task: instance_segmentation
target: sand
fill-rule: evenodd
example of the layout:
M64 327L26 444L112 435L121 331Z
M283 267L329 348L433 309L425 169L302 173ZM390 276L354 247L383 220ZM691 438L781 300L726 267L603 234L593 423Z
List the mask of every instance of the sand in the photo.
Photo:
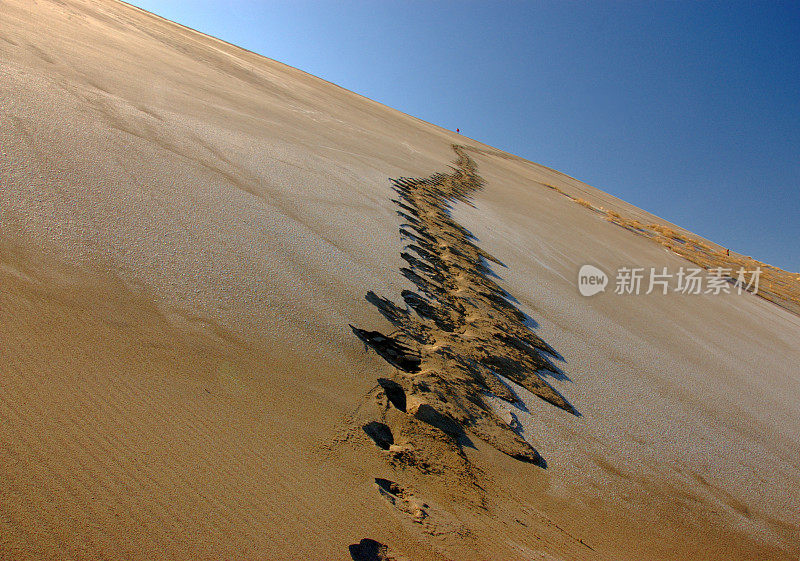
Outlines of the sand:
M680 268L689 262L566 198L545 184L647 223L667 223L561 173L512 156L378 104L332 84L115 1L8 1L0 6L0 558L7 559L519 559L798 559L800 545L800 317L753 295L579 295L576 271L587 262L612 272L622 265ZM457 431L408 393L404 412L390 383L411 376L366 347L350 327L400 337L366 296L369 292L402 305L403 291L420 289L402 274L404 245L393 178L425 178L454 171L453 143L464 147L483 186L451 204L453 223L475 235L474 246L496 259L484 276L512 296L530 331L557 354L543 354L555 369L535 374L580 414L573 414L505 379L519 401L513 404L466 384L447 389L460 397L470 388L481 396L483 428L456 417ZM547 465L515 458L496 435L536 451ZM412 348L429 376L439 348ZM471 356L477 347L464 341L456 356Z

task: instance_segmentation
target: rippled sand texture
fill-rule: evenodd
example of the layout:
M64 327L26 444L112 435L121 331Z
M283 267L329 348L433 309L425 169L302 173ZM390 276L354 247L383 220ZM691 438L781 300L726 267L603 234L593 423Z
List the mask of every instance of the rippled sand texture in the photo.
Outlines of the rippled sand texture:
M679 268L690 263L652 240L619 227L547 186L646 225L678 228L575 179L416 119L297 70L111 0L9 1L0 2L0 559L347 559L793 560L800 556L800 348L800 318L752 294L615 296L610 290L587 299L576 291L577 270L588 262L610 273L623 266Z

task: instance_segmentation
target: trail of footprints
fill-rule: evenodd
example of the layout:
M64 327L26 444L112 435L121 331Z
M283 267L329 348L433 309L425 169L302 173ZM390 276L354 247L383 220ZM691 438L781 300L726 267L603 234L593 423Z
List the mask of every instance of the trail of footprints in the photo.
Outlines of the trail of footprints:
M399 230L408 243L400 254L406 265L400 271L419 291L403 290L403 307L370 291L365 297L397 329L388 335L351 326L355 335L396 369L393 379L381 378L361 412L363 432L386 454L392 465L442 477L455 495L480 506L483 499L476 468L470 464L462 449L473 445L469 435L475 435L510 456L545 468L546 462L529 443L518 435L516 423L497 416L487 397L492 394L514 404L520 403L514 391L498 377L498 373L559 408L577 415L577 411L541 377L547 375L562 376L549 357L559 357L558 353L529 329L527 316L512 304L513 299L493 280L489 263L503 264L477 246L474 237L450 216L450 206L457 201L469 204L469 197L484 185L474 163L461 146L453 146L457 158L451 174L438 173L424 179L401 178L393 181L399 215L406 221ZM394 482L376 478L378 490L390 504L419 524L430 523L427 506Z

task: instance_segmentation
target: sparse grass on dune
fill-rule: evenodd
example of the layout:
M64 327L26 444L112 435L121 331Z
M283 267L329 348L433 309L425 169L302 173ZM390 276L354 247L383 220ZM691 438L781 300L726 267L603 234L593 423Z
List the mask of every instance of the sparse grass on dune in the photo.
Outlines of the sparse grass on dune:
M759 261L751 257L716 249L702 239L676 230L667 226L653 223L645 224L637 220L623 216L618 212L597 206L584 199L571 196L559 188L549 184L542 184L556 191L580 205L605 216L606 220L639 235L649 238L689 261L707 270L730 270L731 279L735 279L738 270L743 269L749 273L759 267L761 272L757 295L782 307L800 316L800 274L792 273Z
M587 208L597 211L598 209L595 207L590 203L584 199L580 198L574 198L573 200L578 204Z

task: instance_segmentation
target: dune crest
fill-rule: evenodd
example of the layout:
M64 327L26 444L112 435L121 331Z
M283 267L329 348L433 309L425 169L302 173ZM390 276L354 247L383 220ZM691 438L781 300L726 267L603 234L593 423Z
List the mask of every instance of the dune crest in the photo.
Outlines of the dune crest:
M609 272L624 266L679 268L687 263L678 251L629 231L557 193L565 193L645 225L669 223L566 175L392 109L316 77L114 0L4 0L0 7L0 559L209 559L330 559L651 561L797 559L800 475L800 317L753 295L580 295L575 278L584 263Z

